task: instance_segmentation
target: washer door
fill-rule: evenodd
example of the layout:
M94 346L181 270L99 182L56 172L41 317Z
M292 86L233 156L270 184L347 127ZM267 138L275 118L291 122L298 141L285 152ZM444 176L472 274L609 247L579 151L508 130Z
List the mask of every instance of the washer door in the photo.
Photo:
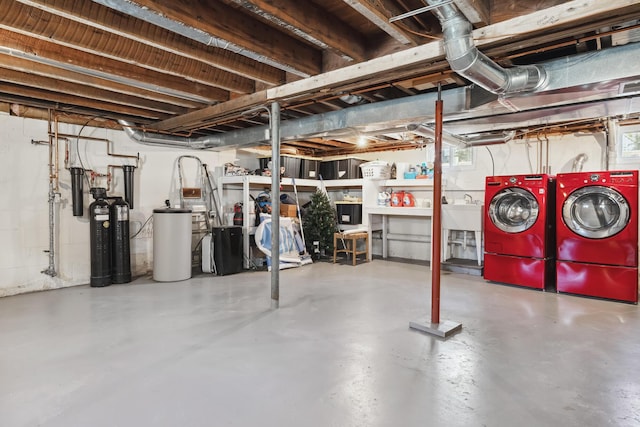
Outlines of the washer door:
M562 213L564 222L569 229L580 236L593 239L601 239L610 237L623 230L628 223L630 215L630 208L625 198L618 192L612 188L600 186L591 186L578 189L569 195L563 205Z
M519 233L531 228L538 218L539 210L539 205L533 194L526 190L518 187L504 189L498 192L492 199L490 203L488 212L491 220L496 227L502 231L509 233Z

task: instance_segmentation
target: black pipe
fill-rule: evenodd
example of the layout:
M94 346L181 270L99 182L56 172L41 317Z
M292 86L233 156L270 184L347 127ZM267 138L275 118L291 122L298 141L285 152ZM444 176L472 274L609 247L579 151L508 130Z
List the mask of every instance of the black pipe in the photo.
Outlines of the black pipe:
M72 195L72 202L73 216L83 216L83 181L84 169L77 167L71 167L70 170L71 175Z
M131 165L123 165L124 179L124 188L125 196L124 198L128 205L129 209L134 209L134 172L136 167Z

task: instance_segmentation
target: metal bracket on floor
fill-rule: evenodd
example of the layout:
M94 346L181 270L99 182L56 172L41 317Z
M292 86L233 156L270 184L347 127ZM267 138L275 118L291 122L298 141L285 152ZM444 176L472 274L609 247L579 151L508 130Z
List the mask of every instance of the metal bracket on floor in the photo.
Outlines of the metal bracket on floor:
M432 323L428 321L423 321L421 322L410 322L409 325L411 329L415 329L426 333L440 337L445 339L454 334L462 329L462 324L460 323L449 321L445 321L438 323Z

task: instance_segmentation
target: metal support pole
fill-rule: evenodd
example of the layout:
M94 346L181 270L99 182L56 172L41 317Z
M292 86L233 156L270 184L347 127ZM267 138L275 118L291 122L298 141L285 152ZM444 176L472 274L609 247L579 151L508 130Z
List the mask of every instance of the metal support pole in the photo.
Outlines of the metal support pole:
M442 235L441 216L442 194L442 137L443 115L443 103L441 97L441 88L439 84L438 89L438 98L435 104L435 144L433 205L432 224L432 234L431 239L432 243L431 264L432 285L431 306L431 318L430 322L410 322L410 328L422 331L442 338L446 338L458 331L463 327L460 323L448 321L440 323L440 285L441 263L441 243Z
M442 131L443 109L443 102L440 97L440 88L438 99L435 104L435 156L434 167L433 214L432 218L433 224L432 248L431 261L432 271L431 269L432 280L431 323L440 324L440 285L441 263L441 216L442 194Z
M271 118L270 125L272 148L272 166L271 211L272 220L271 227L271 308L279 308L279 265L280 255L279 251L280 237L280 158L280 104L274 101L271 105Z

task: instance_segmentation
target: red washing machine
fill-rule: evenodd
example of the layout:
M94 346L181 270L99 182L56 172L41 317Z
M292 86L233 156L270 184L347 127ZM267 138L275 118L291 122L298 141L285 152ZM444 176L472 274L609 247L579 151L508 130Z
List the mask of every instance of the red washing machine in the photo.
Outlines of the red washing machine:
M555 268L555 245L554 236L555 214L555 179L545 174L535 175L495 176L486 178L485 196L484 243L485 248L484 263L484 276L485 280L543 290L554 290Z
M586 172L557 174L557 219L556 234L557 244L556 279L558 292L567 293L638 303L638 170L628 171Z

